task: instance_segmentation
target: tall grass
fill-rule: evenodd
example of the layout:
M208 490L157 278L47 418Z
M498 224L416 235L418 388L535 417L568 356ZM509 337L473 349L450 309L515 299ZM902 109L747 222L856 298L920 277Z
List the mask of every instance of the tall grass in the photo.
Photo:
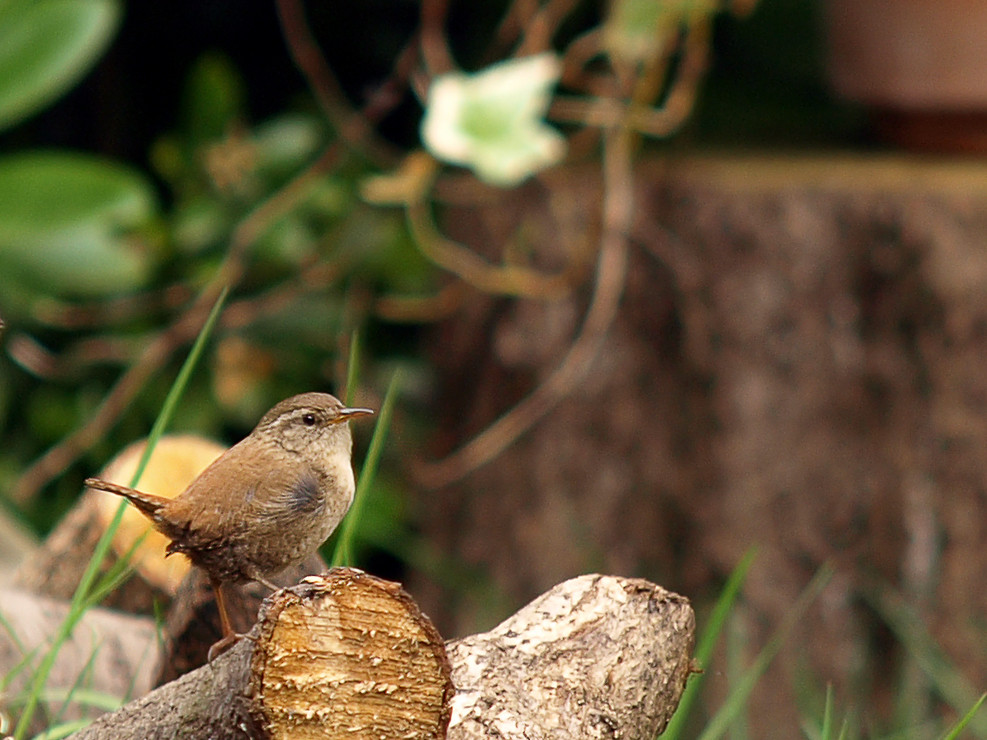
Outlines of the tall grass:
M353 502L347 515L342 521L330 561L331 566L352 565L355 561L355 539L376 474L394 406L400 387L402 378L401 371L397 370L392 377L381 408L377 417L373 433L364 462L359 475ZM348 395L355 382L355 374L351 369L348 384ZM350 368L354 367L356 363L355 357L351 351Z
M121 501L112 520L100 538L70 602L68 611L32 678L27 693L25 704L13 733L14 740L24 740L44 693L47 682L60 650L86 612L95 602L94 595L104 596L126 573L127 559L121 559L119 567L112 569L97 582L97 577L109 551L113 538L120 524L128 503ZM130 485L136 487L155 447L168 424L220 315L227 293L225 288L214 305L178 375L171 387L160 412L154 424Z
M826 687L821 717L812 719L803 708L801 725L804 736L810 740L847 740L851 738L870 737L882 740L914 740L920 738L959 739L964 734L986 738L987 720L980 711L987 699L987 693L979 695L926 629L920 616L899 593L886 584L873 583L862 594L895 634L907 656L921 668L936 696L951 706L961 718L950 727L936 717L923 716L917 725L910 714L891 717L890 724L896 728L883 734L874 734L875 718L857 708L837 719L832 685ZM675 740L687 737L702 740L718 740L728 734L734 739L748 737L745 718L754 688L796 625L832 576L834 570L827 565L821 568L800 595L755 660L732 679L730 692L703 727L688 734L687 727L705 680L705 674L693 675L684 691L678 708L661 738ZM694 659L704 671L709 672L714 648L727 627L747 575L754 562L754 553L751 549L740 561L721 592L697 643Z

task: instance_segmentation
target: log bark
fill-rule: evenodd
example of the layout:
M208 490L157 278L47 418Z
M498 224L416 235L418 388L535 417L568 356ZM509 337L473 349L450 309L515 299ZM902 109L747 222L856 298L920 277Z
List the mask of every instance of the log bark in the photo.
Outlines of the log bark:
M223 636L213 592L208 580L199 569L193 568L183 580L167 612L163 632L163 649L154 681L154 686L161 686L205 664L209 648ZM227 599L227 608L234 629L242 634L248 632L256 622L264 598L270 594L269 589L261 584L253 582L240 585L230 584L224 587ZM271 577L273 584L286 588L295 585L305 576L323 573L329 568L319 554L313 554L302 563Z
M688 600L645 580L589 575L562 582L489 632L454 641L448 646L456 688L448 737L454 740L572 738L614 738L650 740L664 730L678 703L692 668L695 620Z

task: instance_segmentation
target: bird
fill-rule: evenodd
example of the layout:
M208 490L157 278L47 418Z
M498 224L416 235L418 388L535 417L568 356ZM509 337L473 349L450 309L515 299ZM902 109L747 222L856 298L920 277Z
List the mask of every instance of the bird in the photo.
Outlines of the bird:
M348 421L375 413L370 408L349 408L329 393L309 392L285 399L266 412L251 433L216 459L176 498L166 498L97 478L87 478L84 486L124 497L148 519L154 528L170 539L165 556L181 553L207 575L215 595L223 637L209 649L208 662L243 636L233 630L223 593L223 584L256 581L274 590L278 589L268 578L312 555L340 523L354 499L355 481L351 463L352 435Z

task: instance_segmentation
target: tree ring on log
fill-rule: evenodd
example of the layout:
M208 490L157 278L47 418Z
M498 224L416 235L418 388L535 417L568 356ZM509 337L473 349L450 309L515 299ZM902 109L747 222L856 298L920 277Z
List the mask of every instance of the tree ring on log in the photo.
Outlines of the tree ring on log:
M451 669L441 636L401 586L352 569L334 568L324 575L306 577L299 585L276 593L264 604L256 630L257 648L253 652L250 689L255 720L274 738L344 737L355 738L445 737L452 694Z

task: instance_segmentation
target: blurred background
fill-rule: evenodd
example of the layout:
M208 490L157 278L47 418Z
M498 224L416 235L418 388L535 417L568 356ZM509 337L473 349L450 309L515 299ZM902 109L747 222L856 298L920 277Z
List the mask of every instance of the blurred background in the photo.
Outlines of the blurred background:
M984 606L987 434L987 251L987 75L980 69L987 5L913 0L555 1L300 3L11 0L1 4L0 111L0 499L9 541L42 539L78 499L82 480L149 429L221 286L231 288L219 323L170 428L235 443L274 402L298 392L325 389L377 408L397 372L399 396L382 464L358 529L359 567L404 583L447 638L485 630L564 578L590 571L641 576L689 597L703 620L746 553L756 554L710 667L693 735L724 702L774 635L786 642L730 727L730 737L820 737L827 685L852 737L936 737L970 707L987 684ZM554 50L562 70L546 118L567 141L565 160L532 169L510 185L491 184L478 164L446 160L419 136L430 83L444 74ZM798 597L822 567L829 580L806 606ZM366 448L369 430L357 427L357 464ZM347 367L357 362L357 387L346 389ZM967 730L987 737L987 720Z

